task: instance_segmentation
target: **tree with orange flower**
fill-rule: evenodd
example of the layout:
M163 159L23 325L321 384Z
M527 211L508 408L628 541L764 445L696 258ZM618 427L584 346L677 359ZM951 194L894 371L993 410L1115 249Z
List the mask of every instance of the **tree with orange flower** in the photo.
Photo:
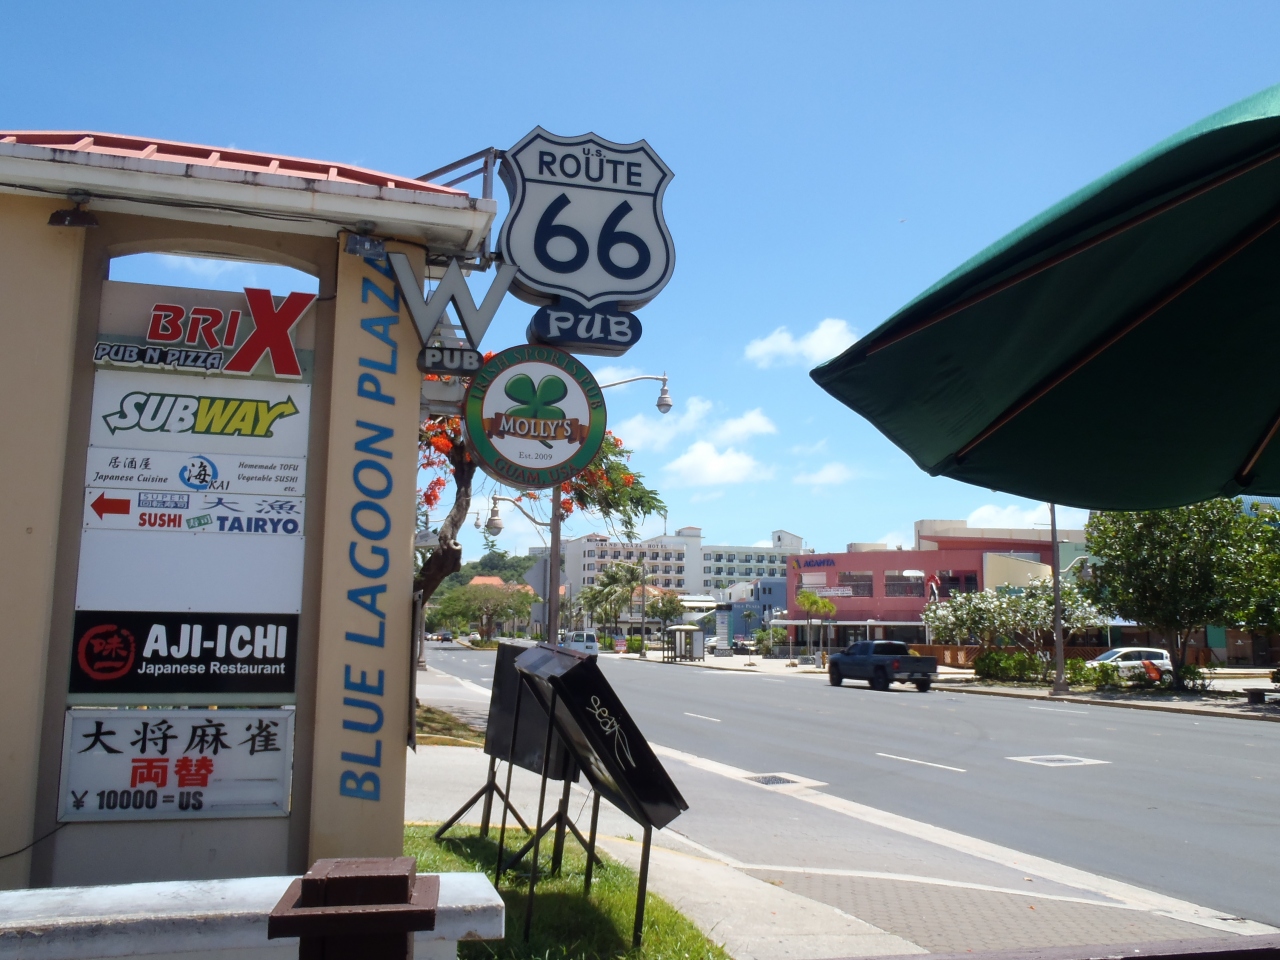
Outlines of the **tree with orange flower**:
M420 495L428 514L440 505L451 479L455 490L453 504L438 526L438 544L427 553L415 581L415 590L422 590L424 598L430 598L443 580L461 567L462 549L456 537L471 509L473 479L477 467L468 450L459 418L435 417L423 422L420 429L420 467L433 475ZM599 452L586 469L557 488L541 491L517 491L516 499L537 502L548 496L558 496L565 517L578 510L598 516L628 540L636 539L638 525L649 516L666 513L663 501L629 465L631 452L613 432L607 432Z

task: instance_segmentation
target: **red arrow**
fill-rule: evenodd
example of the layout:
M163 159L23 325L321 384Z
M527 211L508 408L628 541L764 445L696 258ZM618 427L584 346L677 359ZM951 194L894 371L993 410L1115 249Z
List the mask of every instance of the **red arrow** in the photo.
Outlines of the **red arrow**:
M107 514L118 514L129 515L131 503L129 498L117 499L110 499L106 497L105 493L101 493L97 499L90 505L101 520Z

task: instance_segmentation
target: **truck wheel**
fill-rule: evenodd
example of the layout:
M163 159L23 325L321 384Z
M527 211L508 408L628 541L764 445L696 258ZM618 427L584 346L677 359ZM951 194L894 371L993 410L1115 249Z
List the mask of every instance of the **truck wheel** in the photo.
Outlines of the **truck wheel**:
M889 690L890 682L886 671L882 668L876 668L869 684L873 690L885 691Z
M931 686L931 680L921 680L915 682L916 689L921 693L928 692Z
M829 668L829 683L833 686L842 686L842 676L838 668L833 663Z

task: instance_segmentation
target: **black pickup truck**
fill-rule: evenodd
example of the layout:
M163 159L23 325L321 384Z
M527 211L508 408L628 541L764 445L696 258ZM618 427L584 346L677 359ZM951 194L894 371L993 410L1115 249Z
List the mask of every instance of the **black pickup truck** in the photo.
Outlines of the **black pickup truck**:
M829 657L829 680L832 685L839 686L846 679L868 681L871 689L888 690L892 682L914 683L919 692L927 692L938 674L936 657L913 655L907 644L899 641L858 641Z

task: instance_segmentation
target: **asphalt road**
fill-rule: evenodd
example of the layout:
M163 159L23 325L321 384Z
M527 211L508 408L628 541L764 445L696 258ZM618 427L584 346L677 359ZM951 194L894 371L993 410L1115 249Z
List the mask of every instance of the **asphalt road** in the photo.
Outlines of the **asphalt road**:
M785 772L825 782L827 793L1258 921L1280 926L1280 724L1076 705L1030 704L1010 699L908 688L879 693L858 685L831 687L821 675L798 675L779 680L755 674L607 658L598 662L649 740L706 758L761 773ZM426 662L456 676L487 685L492 675L493 654L466 650L431 649ZM1101 762L1075 766L1041 766L1009 758L1060 754Z

